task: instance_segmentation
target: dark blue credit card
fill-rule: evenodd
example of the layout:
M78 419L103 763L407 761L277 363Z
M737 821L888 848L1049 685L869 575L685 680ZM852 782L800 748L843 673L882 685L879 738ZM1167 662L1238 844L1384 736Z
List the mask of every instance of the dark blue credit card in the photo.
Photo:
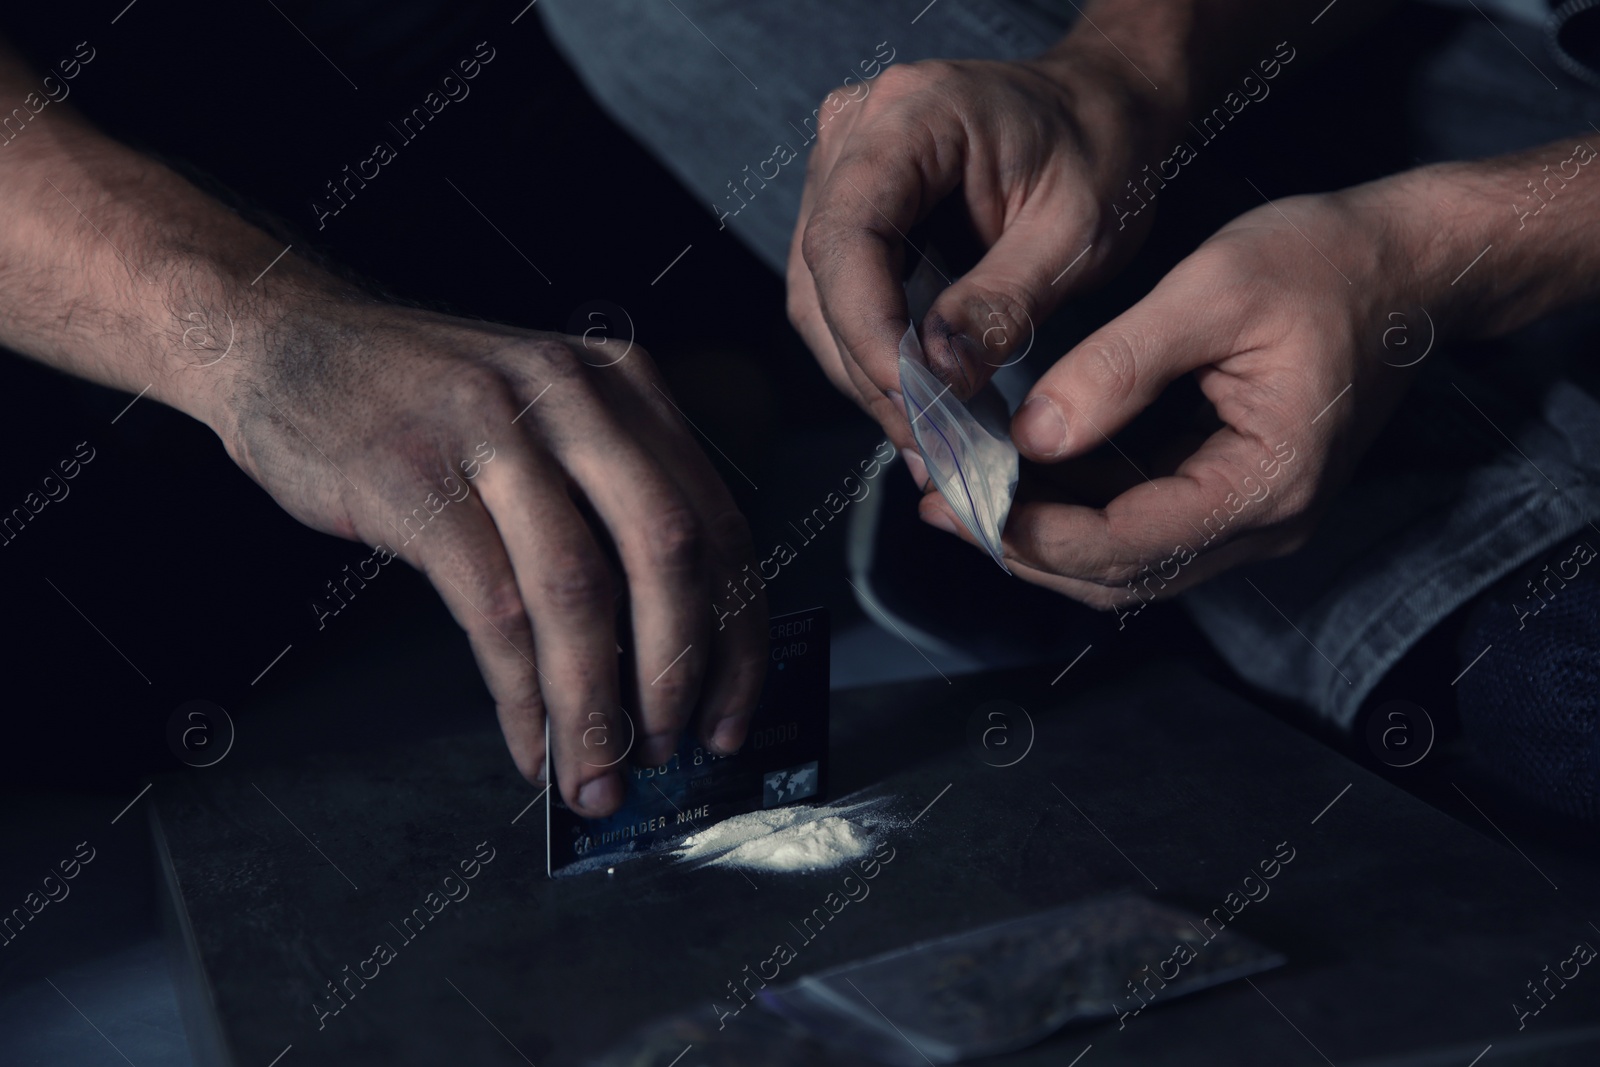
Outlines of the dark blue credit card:
M625 792L622 808L605 819L583 819L561 801L558 783L547 792L548 870L551 876L580 873L616 862L700 831L725 818L755 810L820 799L825 795L829 697L829 620L826 608L816 608L770 619L770 655L766 677L744 747L731 757L716 756L707 751L692 731L686 732L676 753L660 767L624 766Z

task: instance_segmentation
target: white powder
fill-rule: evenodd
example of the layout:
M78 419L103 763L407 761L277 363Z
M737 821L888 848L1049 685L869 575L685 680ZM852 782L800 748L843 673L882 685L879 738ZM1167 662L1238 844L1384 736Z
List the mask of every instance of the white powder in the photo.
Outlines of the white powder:
M770 871L803 871L833 868L867 855L875 844L873 829L882 819L861 820L870 805L855 804L841 807L791 808L753 812L731 817L683 840L678 847L678 855L685 860L704 860L713 865Z

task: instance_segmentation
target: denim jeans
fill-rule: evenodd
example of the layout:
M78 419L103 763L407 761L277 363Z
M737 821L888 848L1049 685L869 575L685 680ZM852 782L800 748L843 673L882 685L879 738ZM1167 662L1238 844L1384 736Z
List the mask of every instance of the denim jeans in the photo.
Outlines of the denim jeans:
M1240 567L1184 594L1184 605L1223 657L1251 684L1348 728L1366 695L1411 646L1455 609L1538 553L1581 535L1599 548L1600 404L1570 377L1595 322L1580 311L1554 317L1501 342L1432 353L1402 406L1305 547L1290 557ZM1021 58L1044 49L1068 28L1073 7L1044 0L936 0L914 18L899 6L811 0L773 6L722 0L640 5L611 0L545 0L538 7L552 35L603 106L705 202L709 211L774 270L783 272L804 178L804 155L814 136L813 110L828 91L881 65L930 58ZM1551 63L1538 28L1511 19L1496 25L1469 10L1416 70L1404 113L1411 150L1418 160L1473 158L1587 133L1600 121L1600 95Z

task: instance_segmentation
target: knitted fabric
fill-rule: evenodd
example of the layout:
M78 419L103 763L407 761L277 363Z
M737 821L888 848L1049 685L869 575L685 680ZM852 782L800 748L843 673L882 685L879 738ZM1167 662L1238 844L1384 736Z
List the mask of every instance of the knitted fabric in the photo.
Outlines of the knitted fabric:
M1590 821L1600 821L1600 560L1591 546L1600 545L1600 536L1563 545L1531 567L1520 570L1489 590L1466 622L1458 647L1462 668L1483 653L1457 684L1459 713L1464 734L1493 773L1535 802Z

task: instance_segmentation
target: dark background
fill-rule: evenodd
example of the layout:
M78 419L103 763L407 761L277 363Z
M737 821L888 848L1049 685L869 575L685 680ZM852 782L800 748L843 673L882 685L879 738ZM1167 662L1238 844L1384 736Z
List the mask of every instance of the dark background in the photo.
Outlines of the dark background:
M598 110L544 37L536 8L508 25L523 3L277 3L360 88L356 91L270 3L141 0L110 25L126 0L0 14L0 30L42 69L87 40L99 54L72 84L72 102L115 136L161 156L295 242L413 301L538 329L569 330L575 310L598 298L625 307L686 412L761 488L758 492L708 447L762 542L825 493L880 435L830 387L785 321L782 285L695 200ZM131 398L4 353L0 370L0 511L16 506L82 440L96 448L96 460L0 554L0 602L8 612L0 645L0 808L9 907L78 835L92 834L114 870L149 873L140 808L111 830L99 828L156 773L184 771L165 739L168 716L189 699L215 700L240 724L235 762L267 759L268 740L314 748L374 747L416 731L493 730L493 714L462 637L419 575L390 567L320 633L310 604L325 582L369 550L302 528L232 465L211 430L146 398L110 424ZM1140 265L1099 297L1105 316L1128 304L1208 232L1261 199L1235 176L1247 173L1266 196L1341 187L1407 165L1402 123L1371 124L1371 115L1394 108L1414 57L1458 21L1441 12L1406 10L1404 27L1372 34L1309 78L1282 81L1252 118L1250 138L1220 137L1174 185ZM1593 834L1520 805L1479 778L1447 735L1419 768L1390 772L1357 739L1323 739L1486 833L1492 831L1451 786L1457 781L1563 886L1592 877L1561 862ZM78 888L96 903L74 906L81 945L35 935L12 950L3 988L153 926L153 882L101 872ZM452 103L319 234L310 203L345 164L356 164L457 60L486 38L498 52L461 103ZM1143 656L1187 654L1208 674L1240 689L1173 606L1158 606L1121 636L1108 616L1086 623L1097 652L1077 668L1080 686L1138 672ZM771 588L774 611L829 604L836 630L862 619L844 579L841 524ZM914 524L889 547L953 584L957 560L993 581L992 563ZM1379 691L1419 701L1448 729L1449 706L1434 699L1448 651ZM1018 615L1056 626L1072 614L1065 602L1032 598ZM552 280L547 283L445 182L448 176ZM910 480L891 471L896 506L909 507ZM654 287L650 283L690 243L694 248ZM383 678L360 666L377 660L395 665ZM257 687L250 682L292 644Z
M99 53L73 83L71 101L116 137L160 156L294 241L375 281L401 298L520 326L565 331L582 304L601 298L625 308L687 414L761 486L780 442L803 443L807 432L850 424L870 444L871 430L823 380L785 321L781 284L594 106L544 38L536 10L510 26L505 4L287 4L281 8L361 88L354 90L273 7L142 0L110 27L119 4L0 18L0 30L44 68L86 39ZM310 604L327 580L371 551L303 528L235 468L208 427L144 399L111 425L130 398L9 355L0 361L0 391L10 402L0 425L0 499L15 505L84 439L97 450L62 502L48 505L0 555L0 596L11 611L3 655L10 735L0 772L6 783L61 782L119 790L141 774L177 765L165 746L165 719L182 701L203 696L237 712L255 678L287 644L295 647L260 684L266 689L322 669L409 620L434 637L442 671L458 668L466 650L431 591L415 572L390 568L319 633ZM482 39L497 49L494 61L411 144L401 144L385 123L406 113ZM365 158L378 138L396 145L399 156L319 233L309 204L342 167ZM445 181L453 181L550 279L549 285ZM758 494L707 448L747 509ZM138 668L131 667L45 580L54 583ZM694 248L655 287L650 282L691 242Z
M288 2L217 6L193 0L141 0L110 24L126 0L6 13L0 28L41 69L88 41L98 54L72 84L72 102L114 136L160 156L296 245L372 280L403 299L528 327L569 331L580 308L597 299L624 307L690 417L755 485L707 447L763 543L821 496L880 436L825 380L785 320L782 283L594 105L544 36L536 8L509 24L523 2ZM10 355L0 358L0 509L14 506L82 440L96 448L96 460L0 554L0 598L10 614L0 652L7 738L0 746L0 789L50 785L128 795L151 773L180 767L166 740L167 718L188 699L215 700L248 727L252 707L313 686L331 695L305 745L360 745L423 722L444 729L492 727L488 696L441 705L426 679L475 677L465 642L419 575L391 567L319 633L311 604L326 582L370 551L302 528L234 467L209 429L146 398L111 424L130 398ZM1268 196L1341 187L1407 166L1404 122L1370 123L1375 111L1394 108L1418 56L1457 25L1456 15L1409 7L1306 79L1281 81L1246 135L1219 137L1174 186L1141 262L1096 298L1106 318L1135 299L1171 264L1227 219L1261 201L1245 174ZM463 101L451 104L319 233L311 206L326 181L357 161L455 65L485 39L497 50ZM841 522L771 590L774 612L827 603L837 630L862 618L844 581ZM929 598L960 590L961 566L993 583L992 565L967 548L912 523L888 548L949 584L926 583ZM1219 678L1227 675L1175 609L1161 605L1142 620L1131 650L1189 651ZM1022 619L1110 636L1115 623L1016 584ZM407 665L387 683L348 677L344 665L378 654ZM1448 728L1449 711L1420 680L1379 691L1421 701ZM1443 781L1415 771L1396 776L1465 813ZM551 281L547 282L445 181L454 182ZM893 506L909 508L910 480L892 473ZM1360 741L1330 740L1380 771ZM250 683L290 644L290 651L256 687ZM690 244L694 247L655 286L650 283Z

